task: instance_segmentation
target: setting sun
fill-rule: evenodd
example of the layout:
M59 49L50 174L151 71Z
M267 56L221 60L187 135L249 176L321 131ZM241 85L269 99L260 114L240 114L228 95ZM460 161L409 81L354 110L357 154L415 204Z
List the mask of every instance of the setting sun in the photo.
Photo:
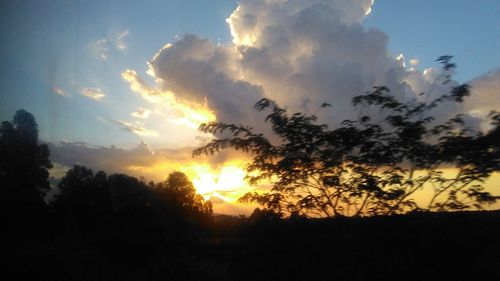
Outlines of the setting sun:
M251 190L251 188L245 180L246 173L244 169L245 161L234 161L226 162L217 168L201 159L192 159L191 161L181 162L161 161L149 165L139 166L130 166L126 169L133 174L141 174L156 181L163 181L170 172L178 170L186 174L193 183L198 193L203 196L207 200L216 196L216 200L220 199L224 202L229 203L235 203L242 195Z
M209 165L194 165L186 169L186 173L190 176L198 192L206 199L208 199L213 196L217 197L227 202L235 202L238 198L235 196L248 189L248 184L244 181L245 171L240 167L231 165L227 165L218 170L211 169Z

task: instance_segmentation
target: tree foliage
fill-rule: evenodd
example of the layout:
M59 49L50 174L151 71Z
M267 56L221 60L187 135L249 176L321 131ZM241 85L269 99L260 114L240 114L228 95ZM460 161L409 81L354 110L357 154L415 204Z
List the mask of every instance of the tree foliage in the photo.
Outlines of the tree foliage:
M153 185L159 193L161 197L173 202L173 204L180 206L184 211L184 213L188 213L202 215L212 215L212 205L210 201L205 201L203 197L199 194L197 194L193 184L183 172L171 172L165 181Z
M43 200L44 195L49 189L49 184L48 180L49 174L47 170L52 167L49 157L49 150L46 144L39 144L38 139L38 126L35 119L31 113L21 109L16 112L13 118L12 122L4 121L0 127L0 178L2 194L1 207L11 212L38 212L46 206Z
M268 137L247 126L216 122L200 125L200 131L215 134L229 133L230 137L216 139L194 151L193 155L212 154L229 147L251 153L253 158L247 169L247 178L250 184L256 184L266 181L272 182L272 188L265 193L250 192L239 199L243 202L255 202L279 214L295 214L320 217L393 214L425 209L435 211L462 210L472 208L480 208L495 202L497 198L484 190L484 183L492 173L500 170L500 113L490 112L490 128L486 133L467 127L463 115L459 114L443 123L437 124L432 115L432 110L447 102L461 103L470 93L468 84L450 86L450 92L430 101L402 102L385 87L374 87L372 91L352 98L353 106L361 113L356 120L346 120L337 128L331 129L325 124L317 124L317 116L300 113L290 114L273 101L265 98L256 103L255 108L259 111L269 111L265 121L270 123L273 132L279 140L278 144L273 144ZM435 83L448 84L455 64L451 62L451 56L444 56L437 59L442 65L442 72ZM414 195L425 187L434 189L426 206L417 205ZM377 114L361 114L370 109ZM325 103L321 107L330 106Z
M108 177L104 172L100 171L94 175L92 170L80 165L75 165L66 174L58 185L60 192L51 203L56 213L62 216L66 224L73 223L81 230L96 227L101 219L114 220L121 217L130 222L133 218L138 224L145 224L144 229L155 225L164 228L169 228L174 224L181 224L186 220L190 220L190 223L198 223L212 214L211 202L206 202L201 195L197 194L193 185L182 172L172 172L164 182L147 184L125 174L113 174Z
M94 175L92 170L80 165L74 165L61 180L58 186L60 191L51 202L51 205L57 215L65 218L65 220L71 222L81 229L87 229L92 226L101 218L109 215L112 209L109 183L107 175L101 170Z

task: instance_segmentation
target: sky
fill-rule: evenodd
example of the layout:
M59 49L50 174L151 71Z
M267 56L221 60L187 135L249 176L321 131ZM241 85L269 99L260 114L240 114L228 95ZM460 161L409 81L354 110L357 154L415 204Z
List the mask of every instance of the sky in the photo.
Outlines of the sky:
M471 1L465 0L422 1L412 0L356 0L352 1L334 0L290 1L226 0L117 1L105 0L0 1L0 119L10 120L18 108L32 112L39 123L41 140L50 144L53 162L62 170L77 162L94 169L127 173L156 180L164 179L170 170L180 169L189 174L199 189L217 190L217 196L230 201L249 189L242 181L245 156L228 152L211 158L191 159L191 150L212 137L196 131L200 123L214 120L248 124L258 128L263 121L253 113L252 105L262 97L272 98L293 111L312 112L323 102L333 103L332 113L319 115L325 123L335 124L349 116L349 99L377 85L386 85L406 99L430 89L437 72L435 60L440 55L453 55L458 66L453 83L471 83L474 96L460 107L445 107L437 116L443 119L463 109L478 125L489 110L499 109L500 65L500 1L492 0ZM437 95L447 89L436 86L432 94ZM236 213L248 207L234 206Z

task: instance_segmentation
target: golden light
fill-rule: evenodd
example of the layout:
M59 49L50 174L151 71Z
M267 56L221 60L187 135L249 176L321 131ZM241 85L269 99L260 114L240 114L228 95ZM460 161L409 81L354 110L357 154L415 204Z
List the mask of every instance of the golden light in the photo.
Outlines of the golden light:
M227 202L235 202L244 193L250 188L244 179L246 173L241 166L229 163L226 163L223 167L218 170L214 170L207 164L194 164L182 170L190 177L199 194L201 194L205 199L209 199L211 196L215 196Z
M237 26L239 23L241 17L242 17L240 6L238 6L234 12L226 19L226 21L229 25L231 35L233 39L233 44L237 46L248 46L246 47L253 46L253 45L257 39L255 34L247 30L246 30L244 34L240 34L241 30L238 30Z
M215 114L210 110L206 104L202 105L188 105L178 102L171 104L171 109L173 109L178 113L176 114L179 117L167 119L172 123L185 125L191 128L196 129L203 123L211 122L216 120Z
M371 0L371 4L368 6L366 12L365 10L365 15L369 15L372 11L372 7L374 4L374 0Z
M160 181L165 179L169 173L176 170L185 173L192 182L198 193L207 199L213 196L217 197L227 202L236 202L240 197L252 188L244 180L246 173L244 169L243 162L227 162L220 168L213 168L209 163L183 162L169 162L167 161L154 164L150 166L131 166L127 167L129 172L147 176L148 178Z
M200 124L215 121L216 117L213 111L209 107L206 99L202 102L192 102L178 98L173 92L157 88L152 88L143 80L139 77L135 71L127 69L121 74L123 79L128 82L132 90L138 93L146 100L155 106L155 113L165 116L167 120L175 124L182 124L192 128L197 129ZM154 72L151 66L148 72L150 75L154 76Z
M434 194L434 190L435 186L430 183L426 183L419 191L413 194L410 198L414 199L417 204L421 207L427 207L431 198ZM485 191L492 193L492 195L497 196L499 195L498 188L498 184L500 181L500 173L493 173L483 184ZM438 170L444 173L441 176L451 179L455 178L459 170L455 168L443 168ZM422 171L416 171L413 177L421 177L427 175ZM493 209L498 209L500 206L500 201L486 208Z

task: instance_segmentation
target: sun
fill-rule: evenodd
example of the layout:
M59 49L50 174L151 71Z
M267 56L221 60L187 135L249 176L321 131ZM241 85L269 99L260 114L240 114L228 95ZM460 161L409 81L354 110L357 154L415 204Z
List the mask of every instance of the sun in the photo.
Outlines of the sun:
M245 166L246 162L242 160L234 160L221 164L222 166L215 167L209 163L203 161L199 162L192 161L181 163L173 163L169 161L156 163L150 166L128 166L127 169L134 173L149 176L157 180L165 179L165 171L179 171L184 173L192 182L198 194L202 195L207 200L212 197L216 197L223 200L224 202L233 203L246 193L252 190L250 186L245 180Z
M213 196L218 197L226 202L235 202L242 194L248 190L248 185L245 181L245 172L243 168L233 164L226 164L221 168L217 170L212 169L209 164L197 164L189 167L187 173L190 177L198 193L202 195L206 200Z

